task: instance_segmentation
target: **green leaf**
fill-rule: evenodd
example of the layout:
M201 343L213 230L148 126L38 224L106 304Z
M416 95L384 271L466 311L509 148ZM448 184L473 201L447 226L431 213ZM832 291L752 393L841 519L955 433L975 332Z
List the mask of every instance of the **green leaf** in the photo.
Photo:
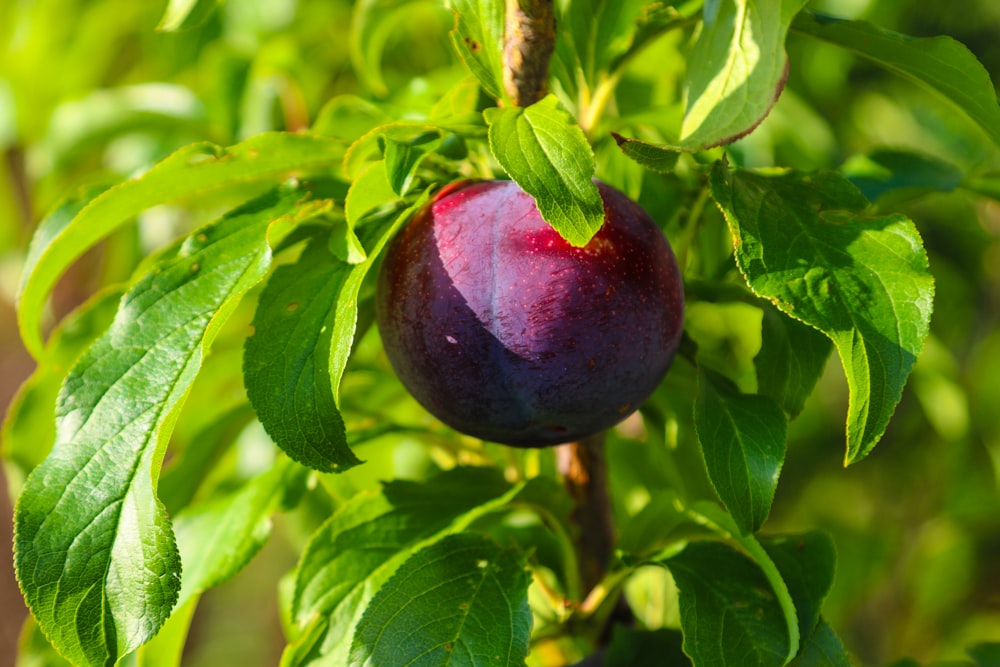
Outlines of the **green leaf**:
M271 260L267 233L280 233L298 217L310 216L317 207L302 203L303 192L291 188L257 199L191 235L177 256L166 259L125 294L111 328L84 353L67 378L58 403L56 443L50 456L30 474L16 508L15 562L18 578L29 606L53 644L71 660L82 665L110 665L149 639L163 623L177 599L180 586L180 561L169 519L154 493L164 450L174 419L210 344L242 295L262 278Z
M248 482L236 491L184 510L175 518L174 527L183 566L183 580L176 607L162 628L152 640L138 650L139 667L179 667L191 620L204 591L227 581L241 570L259 551L270 535L272 514L293 504L304 490L307 477L307 470L281 458L271 469Z
M881 149L866 155L857 155L848 160L840 170L867 198L873 201L887 193L901 191L905 194L921 193L929 191L950 192L963 183L964 174L958 167L937 158L909 151Z
M834 173L761 175L745 171L730 172L721 162L712 170L711 191L727 220L735 243L737 263L751 289L791 316L822 331L833 341L841 358L849 385L846 464L857 461L871 450L883 434L928 332L933 298L933 282L919 234L911 221L901 215L876 216L869 213L867 200L848 181Z
M397 193L393 189L389 181L384 161L379 160L371 163L357 178L352 184L346 198L345 207L345 215L348 229L354 230L364 216L382 206L398 199Z
M513 486L504 480L501 472L494 468L457 468L439 474L423 483L400 481L386 483L380 495L357 497L345 505L313 535L297 567L292 614L304 638L286 650L284 665L303 665L321 655L323 664L345 665L353 630L369 600L406 558L422 547L448 534L463 530L475 520L517 500L533 503L535 496L550 489L540 477L525 485Z
M754 360L758 383L758 393L777 402L791 418L797 417L823 372L831 350L831 341L816 329L786 315L768 302L764 302L761 336L761 348Z
M632 560L643 560L665 545L682 539L675 534L687 518L681 509L683 506L674 492L662 492L655 495L646 506L635 515L622 523L616 548Z
M680 155L679 151L667 146L659 146L646 142L622 136L616 133L611 134L621 151L627 156L639 164L655 171L665 173L672 171L675 166Z
M18 319L22 338L28 350L37 358L43 357L40 323L46 299L64 271L88 249L119 226L147 208L226 186L272 179L284 175L334 164L343 157L345 148L343 142L311 135L268 133L254 137L227 149L208 143L193 144L179 150L139 177L128 180L101 193L91 190L81 199L61 206L41 224L31 244L18 296Z
M490 108L484 113L489 126L489 140L491 151L503 168L520 187L534 198L543 218L571 244L580 247L585 246L604 223L603 202L593 181L594 165L593 153L581 129L566 112L559 108L555 97L550 95L533 105L523 108Z
M687 149L698 150L732 142L749 133L767 116L784 86L788 67L784 44L787 32L793 18L805 4L806 0L728 0L706 4L702 29L688 57L689 65L685 82L685 113L681 129L681 145Z
M873 61L877 64L942 96L981 127L996 145L1000 147L1000 107L989 73L966 46L950 37L914 38L880 28L864 21L840 20L804 11L795 20L792 28L797 32L838 45Z
M461 58L489 95L498 100L505 98L502 70L502 54L504 46L505 14L505 0L448 0L448 5L455 15L456 22L451 34L452 41Z
M789 643L785 619L766 578L754 562L739 552L724 544L716 542L693 542L678 555L665 562L678 586L682 630L684 635L684 650L696 667L781 667L786 663Z
M441 134L435 131L431 131L419 135L407 141L400 141L386 136L384 154L385 168L388 180L393 191L398 195L402 196L408 193L414 183L416 170L420 163L427 154L436 150L441 143Z
M48 455L56 438L54 418L59 391L66 376L76 360L93 341L108 328L125 288L114 286L99 292L62 321L52 333L46 346L46 358L18 390L9 407L3 424L1 453L5 459L13 463L24 478ZM12 492L16 489L12 468L7 468L8 483Z
M215 10L220 0L169 0L168 4L160 21L156 27L156 31L167 32L173 32L191 29L202 25Z
M803 643L800 653L789 665L789 667L853 667L852 662L840 639L824 619L821 619L813 631Z
M199 600L197 596L183 605L176 607L162 627L152 639L140 647L135 654L138 667L182 667L182 659L192 620Z
M344 157L343 166L345 175L352 180L359 178L363 171L369 167L370 163L384 159L385 147L388 141L403 142L413 142L428 134L438 133L442 129L427 123L408 122L402 121L380 125L370 130L358 138L351 144ZM389 169L386 174L389 178Z
M524 665L532 622L527 593L530 577L525 569L527 554L499 547L487 538L473 533L459 533L445 538L413 555L375 596L358 625L352 646L349 665L425 665L429 666Z
M661 665L672 667L688 667L692 664L682 649L682 635L678 631L664 628L652 630L636 630L620 625L614 625L611 642L607 649L603 667L631 667Z
M805 534L761 539L761 544L780 573L795 604L799 627L803 636L808 636L819 621L822 603L830 589L833 581L836 557L832 540L826 533L814 531Z
M426 194L400 215L364 227L361 242L368 252L364 262L349 264L339 261L330 253L327 238L314 239L297 262L283 266L274 272L261 295L254 319L254 334L246 340L244 359L244 380L249 398L268 435L294 460L320 471L343 471L361 462L349 448L338 399L339 385L353 344L358 312L358 297L364 278L390 238L428 198Z
M723 377L704 369L699 373L698 395L695 407L695 426L711 482L743 534L756 532L768 516L784 459L786 444L786 419L780 407L764 396L741 394L734 385Z

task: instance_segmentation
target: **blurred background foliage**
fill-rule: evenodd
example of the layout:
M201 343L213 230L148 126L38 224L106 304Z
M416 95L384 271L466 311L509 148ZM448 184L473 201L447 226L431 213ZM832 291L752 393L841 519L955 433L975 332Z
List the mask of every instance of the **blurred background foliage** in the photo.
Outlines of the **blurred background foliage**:
M972 124L930 94L852 55L793 33L788 42L792 70L787 88L770 117L755 133L732 147L732 159L746 165L841 169L859 179L901 163L912 187L885 191L876 178L865 189L883 209L901 211L915 220L925 240L937 284L932 334L884 441L865 461L842 468L846 388L835 358L802 415L791 426L789 452L766 533L827 529L838 548L838 571L824 613L862 665L887 665L907 655L924 664L961 657L971 643L1000 639L1000 214L1000 153ZM390 117L406 117L430 108L446 87L464 75L448 43L452 19L439 2L356 0L391 15L374 26L354 20L354 3L344 0L227 0L198 28L180 32L156 31L165 4L115 0L0 0L0 413L33 367L17 338L13 303L27 242L35 223L63 196L86 183L116 181L142 170L186 143L205 140L225 145L270 129L300 130L313 124L327 100L343 93L378 102ZM284 521L264 552L236 579L207 595L195 619L185 665L276 665L282 643L275 583L292 564L315 517L330 510L319 501ZM950 35L969 46L997 82L1000 75L1000 5L994 0L965 0L961 4L905 0L816 0L810 9L859 19L914 36ZM88 253L56 289L51 323L102 287L126 280L143 257L208 215L161 206ZM701 352L706 361L751 371L759 340L759 308L705 300L689 312L689 332L725 343ZM362 452L371 463L327 483L334 500L395 475L410 475L430 465L426 452L404 437ZM649 473L649 449L640 449L625 429L614 437L611 454L618 514L633 514L648 502L649 474L674 484L669 471ZM682 71L682 38L674 34L633 66L619 94L669 106L669 85ZM346 407L363 426L365 407L349 398L381 392L400 403L400 415L420 414L396 385L383 383L377 342L368 337L344 383ZM601 170L616 174L670 230L682 188L676 177L633 175L616 154L599 147ZM629 597L641 620L677 626L669 574L652 569L630 584ZM23 611L10 569L9 547L0 547L3 585L0 656L11 656ZM229 472L234 476L267 465L267 442L251 427ZM239 342L221 340L201 381L208 401L220 397L211 369L239 364ZM351 38L362 33L381 56L381 75L357 64ZM246 425L241 386L227 388L233 415L225 424L238 430ZM197 419L180 421L177 446L207 437ZM689 273L709 277L724 270L704 251ZM726 243L721 225L705 223L701 245ZM8 466L10 495L21 483L15 466ZM0 534L9 541L9 505ZM692 379L680 373L668 381L682 384Z

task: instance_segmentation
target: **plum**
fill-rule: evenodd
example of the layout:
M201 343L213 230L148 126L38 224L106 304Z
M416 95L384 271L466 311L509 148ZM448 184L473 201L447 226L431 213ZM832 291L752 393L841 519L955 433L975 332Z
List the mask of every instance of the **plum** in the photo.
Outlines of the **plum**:
M682 328L684 298L679 269L669 244L648 214L622 192L598 182L605 213L605 224L585 247L573 247L542 219L533 199L512 181L494 180L446 188L399 232L387 249L377 286L376 316L386 355L407 390L432 414L456 430L486 440L522 447L539 447L577 440L610 428L636 410L661 381L676 352Z

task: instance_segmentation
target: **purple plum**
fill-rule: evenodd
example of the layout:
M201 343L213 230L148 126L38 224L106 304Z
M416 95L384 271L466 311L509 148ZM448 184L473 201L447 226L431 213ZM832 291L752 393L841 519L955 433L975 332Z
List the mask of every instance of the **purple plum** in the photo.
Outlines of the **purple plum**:
M684 299L679 267L665 238L649 215L620 191L598 182L605 213L605 224L585 247L573 247L543 220L533 199L512 181L482 181L446 189L412 219L389 244L379 278L376 303L377 322L389 360L406 388L431 414L458 431L483 439L519 447L540 447L578 440L612 427L636 410L661 381L675 354L682 330Z

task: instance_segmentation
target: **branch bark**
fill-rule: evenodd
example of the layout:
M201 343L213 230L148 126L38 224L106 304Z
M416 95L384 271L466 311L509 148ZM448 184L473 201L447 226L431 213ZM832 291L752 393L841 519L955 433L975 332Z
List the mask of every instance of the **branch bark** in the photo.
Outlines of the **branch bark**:
M553 0L506 0L505 43L503 55L503 80L505 92L516 106L528 106L539 100L547 94L549 62L555 46L555 26Z
M581 581L585 591L589 592L602 580L609 564L614 542L614 529L611 511L605 450L605 437L603 433L557 447L557 462L565 487L574 501L572 520L579 530L576 538L579 557Z

